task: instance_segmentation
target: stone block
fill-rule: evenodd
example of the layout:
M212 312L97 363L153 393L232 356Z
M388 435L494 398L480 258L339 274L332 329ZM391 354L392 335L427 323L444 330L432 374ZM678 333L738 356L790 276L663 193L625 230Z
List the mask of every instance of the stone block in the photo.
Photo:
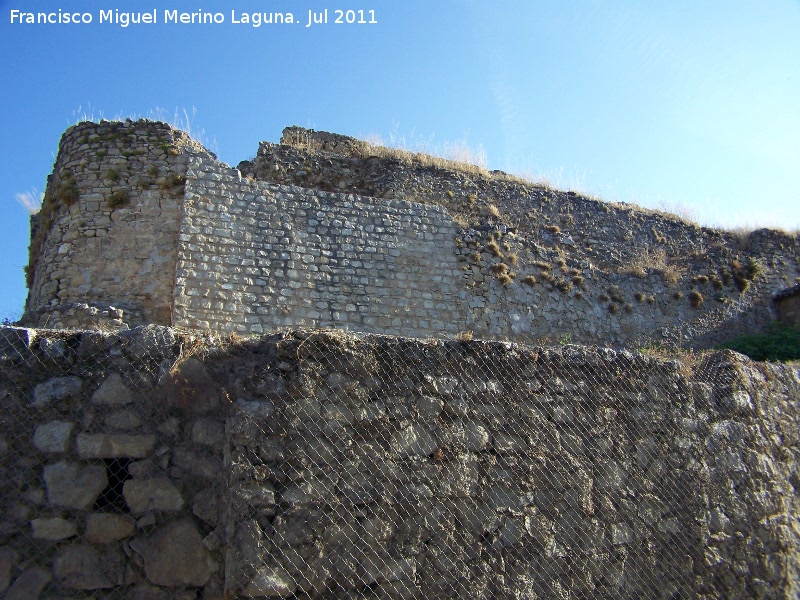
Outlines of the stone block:
M62 453L67 452L71 434L74 427L74 423L61 421L53 421L37 427L34 434L34 445L38 450L48 453Z
M12 570L16 563L16 554L12 548L4 546L0 547L0 593L5 592L9 588L11 581L11 576Z
M424 456L432 454L437 448L438 444L430 432L421 426L416 424L411 424L397 432L393 435L390 443L390 447L393 452L401 456Z
M75 509L86 509L94 503L99 495L107 486L108 482L105 468L97 465L84 465L66 462L62 462L44 467L44 477L47 493L48 502L52 505Z
M182 362L167 375L162 388L162 393L168 405L180 408L187 412L198 414L205 414L215 409L219 404L219 392L215 383L209 376L202 362L194 358L190 358Z
M117 411L106 416L104 420L105 423L109 428L121 430L130 430L138 428L142 424L142 420L138 414L131 410L126 409Z
M210 419L199 419L192 424L192 442L204 445L214 448L222 448L225 438L225 430L224 423Z
M71 537L77 535L77 527L74 522L61 518L40 518L31 521L32 535L33 539L39 539L55 541Z
M125 385L120 375L115 372L108 376L94 393L91 399L91 403L99 405L123 405L131 403L134 398L132 391Z
M53 575L60 585L68 589L79 590L96 590L114 587L115 583L108 575L105 570L112 566L103 561L97 551L89 545L82 544L63 547L55 557L53 561Z
M35 600L39 598L41 593L44 589L51 579L51 575L43 569L36 567L30 567L25 570L13 583L5 595L5 600Z
M30 351L31 346L35 340L36 336L36 331L32 329L0 326L0 364L17 364L23 361Z
M247 584L243 590L242 595L248 598L276 597L278 598L292 596L297 588L297 585L289 573L284 568L265 565L259 568L254 576Z
M528 450L528 444L526 440L519 436L504 434L495 434L493 441L493 446L500 455L522 453Z
M113 458L143 458L149 455L152 451L156 441L155 436L150 434L140 435L110 434L79 434L76 441L78 454L82 459Z
M610 531L611 543L615 545L626 544L634 541L634 536L630 526L623 522L611 524Z
M178 511L183 507L184 501L180 492L168 478L156 478L154 479L130 479L125 482L123 488L123 496L132 513L139 514L150 511Z
M156 531L141 553L144 563L144 569L147 579L152 583L159 585L177 587L191 586L200 587L206 584L216 566L213 562L210 554L203 544L202 536L193 523L186 518L170 523Z
M77 377L56 377L34 387L34 399L33 404L38 408L43 408L52 404L67 400L78 399L81 393L83 383L81 379Z
M91 543L104 544L108 544L125 538L133 534L135 527L135 523L133 519L124 515L101 513L93 513L87 519L86 524L85 539Z

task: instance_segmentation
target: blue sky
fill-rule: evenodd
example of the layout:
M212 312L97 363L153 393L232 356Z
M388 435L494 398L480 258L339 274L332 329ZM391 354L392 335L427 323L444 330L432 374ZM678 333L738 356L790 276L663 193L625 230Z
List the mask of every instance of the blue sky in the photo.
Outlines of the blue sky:
M96 117L147 115L161 106L167 116L186 109L191 126L226 163L253 157L260 140L278 141L282 128L293 124L352 135L404 140L407 145L441 150L458 141L486 152L488 167L546 179L556 185L648 207L677 209L708 225L800 227L800 8L799 0L642 2L602 1L361 0L354 3L308 0L0 0L0 80L5 88L0 101L0 197L5 204L0 234L0 317L20 315L26 292L21 268L27 263L28 217L14 195L44 187L61 133L83 113ZM130 11L165 10L221 12L227 22L217 25L156 24L124 27L98 23L100 8ZM90 12L95 22L87 25L23 25L10 23L11 11L60 11ZM309 12L341 8L374 10L377 24L306 26ZM251 26L231 24L231 12L293 12L299 24Z

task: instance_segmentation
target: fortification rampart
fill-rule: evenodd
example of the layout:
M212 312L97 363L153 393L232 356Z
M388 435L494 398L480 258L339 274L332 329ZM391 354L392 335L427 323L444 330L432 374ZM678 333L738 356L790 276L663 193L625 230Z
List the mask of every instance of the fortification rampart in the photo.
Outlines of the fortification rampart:
M752 362L732 352L714 353L695 365L653 359L633 352L568 346L552 349L506 343L433 341L301 331L228 344L149 325L116 334L0 329L0 390L5 417L0 422L0 590L9 600L45 598L332 598L431 599L472 598L712 598L789 600L798 596L800 546L798 448L798 369Z
M149 322L254 334L285 326L325 326L419 337L452 336L465 331L481 337L533 341L545 339L616 345L651 343L708 346L767 324L773 317L771 296L797 278L800 252L797 237L762 229L744 238L692 225L673 217L535 186L499 173L458 171L432 159L399 155L350 138L289 127L281 145L262 143L254 160L231 169L166 125L139 123L80 125L65 134L47 195L58 199L66 180L74 182L74 201L53 204L49 226L39 228L41 243L32 247L32 284L25 319L40 326L86 326L105 311L112 324Z

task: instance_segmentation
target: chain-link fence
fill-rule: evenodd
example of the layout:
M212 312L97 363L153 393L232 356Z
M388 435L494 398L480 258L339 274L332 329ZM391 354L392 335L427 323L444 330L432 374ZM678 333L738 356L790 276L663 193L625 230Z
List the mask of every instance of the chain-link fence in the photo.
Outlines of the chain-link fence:
M7 598L499 598L796 598L798 593L797 447L800 382L797 369L755 363L728 351L684 361L664 360L626 351L569 346L545 348L495 342L416 340L325 331L280 333L258 339L217 339L153 326L117 333L0 329L0 592Z

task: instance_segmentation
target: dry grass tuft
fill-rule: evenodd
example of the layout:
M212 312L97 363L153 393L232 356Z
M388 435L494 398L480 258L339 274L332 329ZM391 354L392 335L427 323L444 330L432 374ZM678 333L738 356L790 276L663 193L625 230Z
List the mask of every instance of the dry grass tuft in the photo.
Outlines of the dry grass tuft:
M498 207L494 203L489 203L486 207L485 212L488 216L496 218L501 218L501 213Z
M677 283L682 274L682 269L676 265L671 263L665 250L660 248L646 248L632 256L627 265L621 268L620 273L641 278L645 278L650 272L661 272L665 283L672 284Z
M503 254L499 246L495 240L492 240L486 244L485 249L493 256L499 258L503 258Z

